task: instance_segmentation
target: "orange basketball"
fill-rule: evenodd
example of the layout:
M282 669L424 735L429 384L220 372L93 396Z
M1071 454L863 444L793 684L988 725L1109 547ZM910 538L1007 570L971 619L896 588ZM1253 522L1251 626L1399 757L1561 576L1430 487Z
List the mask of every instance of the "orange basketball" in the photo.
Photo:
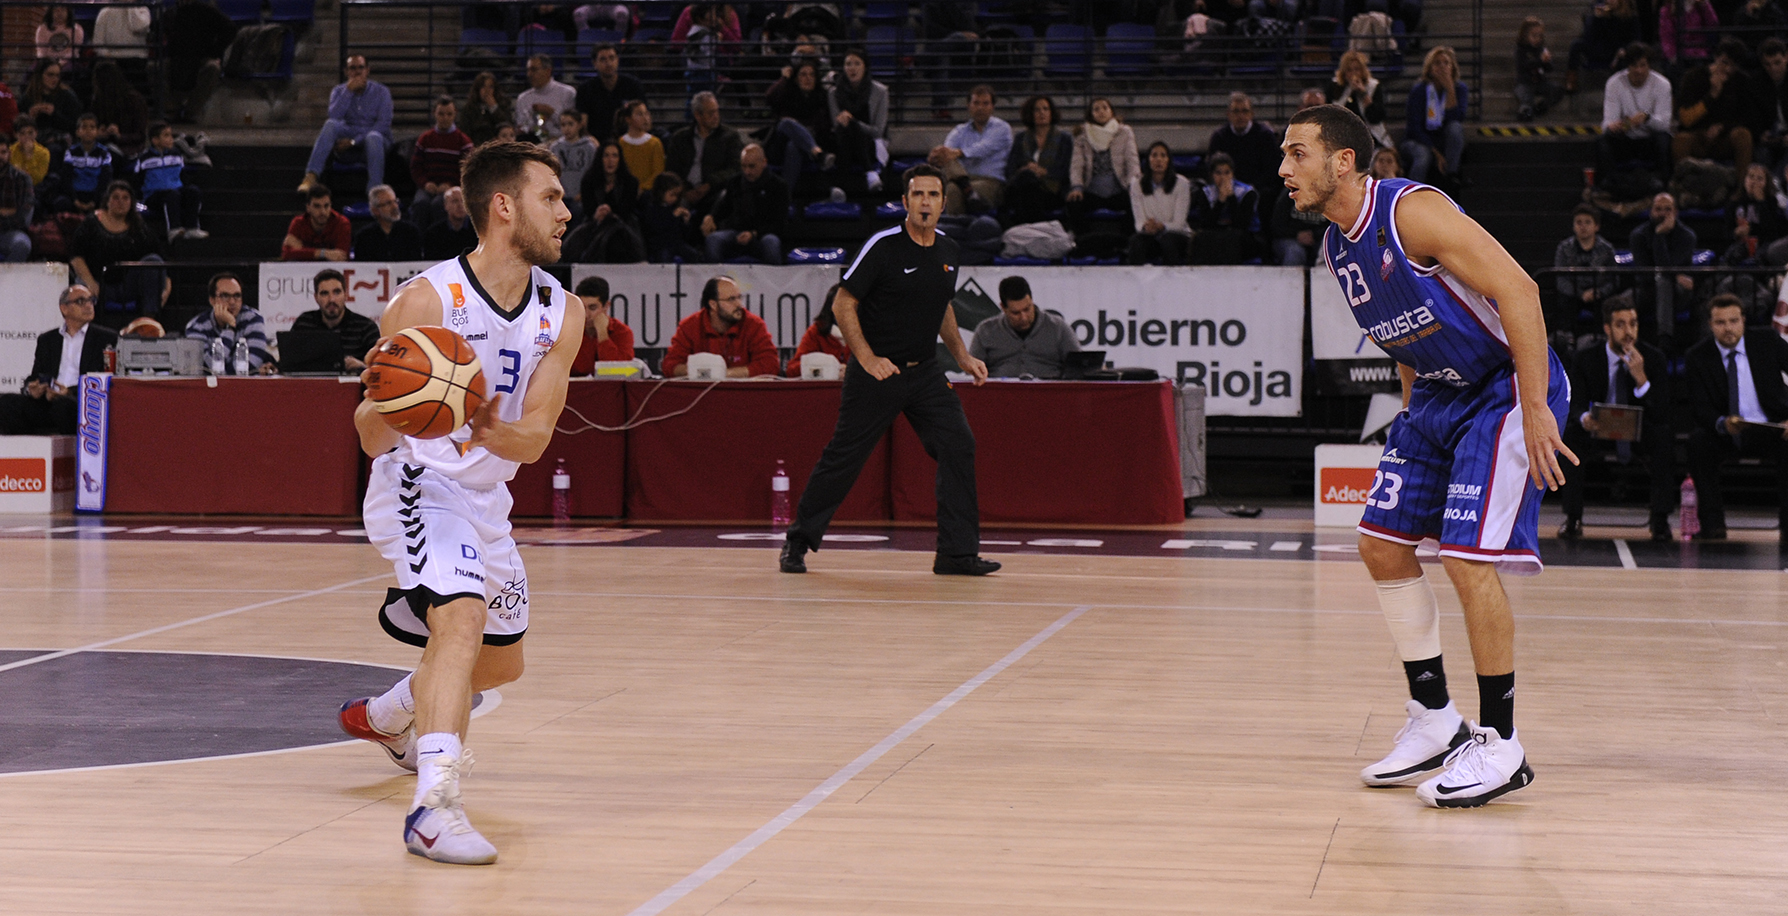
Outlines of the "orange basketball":
M373 355L366 378L368 395L387 424L404 435L422 439L445 437L466 424L475 410L485 402L485 383L479 359L467 341L454 331L436 325L404 329L381 345Z

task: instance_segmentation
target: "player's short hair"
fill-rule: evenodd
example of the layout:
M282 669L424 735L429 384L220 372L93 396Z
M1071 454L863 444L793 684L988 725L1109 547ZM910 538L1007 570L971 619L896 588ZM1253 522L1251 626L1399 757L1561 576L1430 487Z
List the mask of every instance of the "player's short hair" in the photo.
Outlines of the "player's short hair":
M589 58L593 61L604 51L612 51L616 53L618 58L619 53L617 44L607 41L597 43L592 46Z
M236 273L229 271L223 271L212 275L209 279L207 287L207 297L211 298L216 296L219 284L222 282L232 280L241 285L241 279Z
M1637 306L1632 296L1625 295L1611 297L1604 301L1601 309L1603 325L1611 325L1615 314L1622 311L1632 311L1637 312Z
M1743 302L1737 295L1729 293L1723 293L1713 297L1707 304L1707 309L1709 316L1716 309L1729 307L1744 310Z
M468 211L476 231L482 236L486 230L489 207L495 194L518 195L527 163L534 162L547 166L555 176L561 175L561 164L552 153L536 145L513 141L490 141L474 149L463 162L461 169L461 182Z
M431 110L431 112L445 106L457 106L457 101L450 95L446 94L442 94L435 97Z
M1021 276L1008 276L1001 280L998 289L1001 305L1031 296L1032 292L1027 280Z
M1294 114L1288 122L1288 127L1303 124L1314 124L1317 129L1318 139L1331 155L1343 150L1352 150L1355 156L1354 173L1363 174L1369 171L1376 144L1366 123L1356 114L1340 105L1326 104L1304 109Z
M608 281L604 278L599 276L588 276L578 283L575 289L575 294L580 297L594 298L606 303L610 298L610 289Z
M340 271L332 268L328 268L318 272L313 279L313 292L319 288L322 283L332 280L342 284L345 292L347 285L345 275Z
M722 274L709 279L704 285L701 296L701 307L706 310L711 302L719 301L718 284L723 281L732 282L737 287L737 281L730 276Z
M1577 215L1586 215L1592 218L1599 226L1602 221L1600 211L1593 205L1586 203L1579 203L1572 211L1573 222Z
M938 179L941 187L945 182L943 172L937 168L927 163L921 163L907 169L902 176L904 187L909 188L914 180L921 177L932 177Z
M332 197L332 191L328 186L320 182L317 182L312 185L307 193L307 201Z

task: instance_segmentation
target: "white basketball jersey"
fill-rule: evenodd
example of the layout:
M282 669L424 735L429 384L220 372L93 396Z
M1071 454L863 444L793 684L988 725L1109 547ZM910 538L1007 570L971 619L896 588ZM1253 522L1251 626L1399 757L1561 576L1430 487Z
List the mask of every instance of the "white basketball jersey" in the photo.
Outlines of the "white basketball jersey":
M530 284L521 304L512 312L501 311L474 276L463 256L432 266L410 282L430 282L442 302L444 325L464 337L478 356L484 377L487 398L501 393L498 418L511 423L522 417L524 399L533 373L564 331L567 294L551 275L537 267L533 268ZM511 480L520 464L496 456L481 447L467 450L464 444L472 434L468 424L446 437L426 440L404 436L392 457L406 463L431 468L465 486L480 490Z

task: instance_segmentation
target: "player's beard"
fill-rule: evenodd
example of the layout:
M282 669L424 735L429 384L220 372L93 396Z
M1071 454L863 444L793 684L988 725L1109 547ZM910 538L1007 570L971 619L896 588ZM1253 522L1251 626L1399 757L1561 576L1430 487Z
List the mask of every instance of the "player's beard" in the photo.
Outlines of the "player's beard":
M1338 184L1327 169L1315 173L1299 183L1298 192L1294 202L1296 211L1309 213L1322 213L1336 192Z
M512 244L522 259L535 266L547 266L558 262L561 252L561 241L553 238L551 234L540 230L536 222L525 219L517 222Z

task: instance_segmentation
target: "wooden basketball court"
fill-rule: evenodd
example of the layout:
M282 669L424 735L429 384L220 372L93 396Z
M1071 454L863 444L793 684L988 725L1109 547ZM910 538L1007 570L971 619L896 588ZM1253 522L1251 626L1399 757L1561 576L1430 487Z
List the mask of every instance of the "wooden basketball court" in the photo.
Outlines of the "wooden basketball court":
M471 730L478 765L463 784L469 814L502 854L493 868L443 866L405 854L399 833L414 781L365 743L107 769L14 772L0 777L0 912L24 914L1021 914L1780 913L1788 896L1788 816L1777 795L1788 754L1788 599L1781 571L1550 568L1540 579L1507 580L1519 615L1517 721L1538 780L1480 811L1427 810L1408 789L1366 790L1355 774L1385 751L1404 717L1401 673L1364 570L1351 562L1006 555L1003 573L986 581L934 577L922 552L823 550L804 577L777 574L771 548L525 547L534 597L528 671ZM35 650L216 653L412 666L419 654L382 634L373 616L391 573L370 546L44 539L0 540L2 648L26 662ZM20 680L54 661L0 668L0 704L59 724L3 740L74 745L107 702L34 710L73 687L116 696L138 686ZM1435 566L1453 693L1469 718L1477 703L1456 600ZM256 709L211 701L190 716L231 728L254 726ZM337 696L319 700L315 714L332 729Z

